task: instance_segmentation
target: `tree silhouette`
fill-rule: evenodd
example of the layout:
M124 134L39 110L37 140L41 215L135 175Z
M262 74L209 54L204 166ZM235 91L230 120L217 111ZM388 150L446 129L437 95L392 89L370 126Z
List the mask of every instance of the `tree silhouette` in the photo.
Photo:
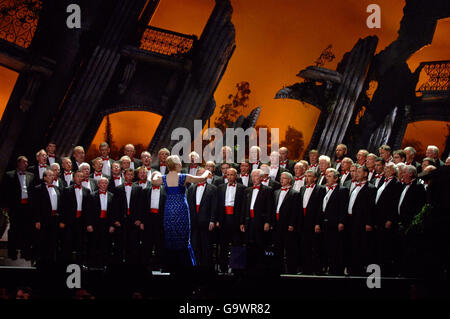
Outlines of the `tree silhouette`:
M105 142L107 142L110 146L113 145L114 142L113 141L112 129L110 119L108 114L106 117L106 125L105 129L104 138Z
M288 127L285 134L285 139L280 143L280 147L284 147L288 148L289 152L289 158L292 159L300 159L302 154L304 150L304 146L303 133L300 131L294 128L295 127L288 126Z
M229 102L221 106L220 107L220 115L216 118L214 122L214 126L225 132L227 127L231 127L236 120L244 111L248 106L249 94L251 93L250 86L249 82L243 81L236 84L237 91L234 95L230 94L228 97Z
M320 55L317 59L318 60L314 61L315 65L319 67L323 67L324 66L326 62L331 62L335 57L335 56L331 49L332 49L332 45L330 44L322 51Z

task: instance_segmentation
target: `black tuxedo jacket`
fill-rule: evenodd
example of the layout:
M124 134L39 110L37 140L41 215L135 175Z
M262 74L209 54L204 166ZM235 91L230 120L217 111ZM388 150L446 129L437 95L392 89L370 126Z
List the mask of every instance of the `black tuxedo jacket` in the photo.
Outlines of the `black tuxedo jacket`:
M114 178L112 177L110 177L108 187L108 191L112 193L116 193L117 189L117 187L115 185ZM120 178L122 183L121 185L125 184L123 183L125 182L123 177L121 175Z
M71 157L72 165L72 172L74 173L78 171L79 169L76 161L75 158ZM92 174L93 170L92 165L91 166L90 171Z
M289 226L293 226L295 231L297 227L298 214L300 213L300 203L299 199L300 193L296 191L291 187L290 187L282 203L278 212L280 214L277 221L276 214L281 192L281 189L276 190L274 193L274 215L273 213L274 219L272 223L276 231L287 232Z
M32 207L34 214L34 221L39 222L44 225L49 223L52 217L52 208L50 198L46 185L43 183L36 186L33 193ZM59 218L62 209L61 196L60 190L56 187L54 187L55 191L57 195L57 209L54 217Z
M196 207L196 193L198 185L193 183L188 189L187 194L187 199L189 207L191 220L191 224L193 228L198 227L206 227L211 222L215 223L217 220L217 187L213 185L206 183L204 191L199 207L199 211L197 214Z
M92 178L89 178L90 188L90 189L92 193L98 190L98 186L97 181Z
M36 164L36 165L29 167L28 170L30 172L34 175L34 179L35 185L37 185L43 182L43 179L40 178L39 171L39 164ZM50 166L47 166L46 169L50 169Z
M156 163L152 164L151 168L159 172L161 172L160 169L159 160L158 163ZM165 175L164 173L165 176L168 172L168 169L166 165Z
M74 223L76 219L77 207L77 203L75 191L75 185L72 185L64 189L62 197L62 207L61 222L66 223L64 224L70 225ZM86 188L82 186L82 208L81 221L85 224L88 212L90 191Z
M114 222L113 218L115 215L114 194L107 191L107 207L106 218L101 220L101 205L99 191L96 191L89 194L89 200L88 213L86 217L87 226L93 226L95 232L95 226L99 225L102 220L108 226L113 226L113 222Z
M248 185L244 185L243 182L241 175L239 175L238 179L237 177L237 182L245 186L246 187L252 187L253 185L251 177L251 176L249 173L248 180Z
M150 213L151 205L151 197L153 189L151 184L150 186L146 188L141 191L140 206L140 220L145 224L151 220L151 216L159 216L161 219L164 215L165 202L167 198L167 194L163 185L160 186L160 190L159 209L158 213Z
M288 159L287 162L286 167L284 168L280 166L282 168L288 171L293 175L295 174L294 169L294 167L296 163L295 161Z
M63 171L62 168L62 162L60 158L59 157L55 157L55 163L58 163L60 166L61 167L61 171ZM49 166L51 165L49 159L49 155L47 158L47 165Z
M223 163L218 163L218 165L216 167L214 172L211 172L214 174L220 177L224 176L222 175L221 164ZM236 163L228 163L230 164L230 168L234 168L236 169L238 174L240 173L240 165Z
M426 191L424 185L420 183L413 181L404 198L400 207L399 219L402 224L406 226L410 224L415 215L416 215L420 212L426 201ZM401 194L406 186L402 184L402 188L400 194L396 203L396 211L398 214L398 206Z
M260 184L260 188L254 204L254 218L253 220L256 225L257 232L263 232L263 228L265 223L272 224L274 216L273 201L273 191L270 187ZM251 220L250 211L252 195L253 191L253 187L249 187L245 189L244 206L244 211L243 218L241 224L247 225Z
M375 219L377 227L381 229L383 228L387 220L394 222L398 220L398 203L403 187L402 182L401 184L395 176L385 188L383 192L380 196L378 201L375 205Z
M327 203L325 210L323 210L323 199L320 205L321 219L321 223L327 221L328 229L332 229L333 231L337 231L338 224L342 223L343 225L345 222L345 218L348 212L349 194L349 189L343 186L338 183L338 184L331 195ZM325 187L325 196L327 190Z
M21 197L22 191L20 182L19 178L17 174L17 169L12 171L6 172L2 184L1 191L3 195L1 196L0 203L1 207L13 209L19 206L21 202ZM35 184L34 183L34 174L28 172L24 172L25 174L28 197L30 202L33 194Z
M58 178L58 190L59 188L61 195L63 191L66 186L65 185L64 181L60 178Z
M320 216L321 206L323 202L323 198L326 192L324 187L316 184L312 193L310 197L307 205L305 215L303 212L303 201L306 190L306 186L303 186L300 190L300 211L298 216L299 218L299 227L305 232L309 233L314 232L315 225L320 225Z
M129 206L130 213L131 214L127 215L127 200L126 196L125 185L123 184L118 186L115 193L114 200L115 209L114 222L119 221L122 225L126 219L133 223L138 220L142 216L140 208L142 189L141 187L135 184L132 185Z
M353 224L353 230L359 231L364 230L366 225L374 226L375 222L375 206L376 192L377 190L374 185L366 182L359 192L355 200L354 204L352 208Z
M326 175L323 176L323 179L321 173L319 173L319 176L317 180L317 184L318 184L322 186L326 185Z
M268 187L273 191L274 191L281 188L281 184L277 181L275 181L269 178L269 180Z
M376 187L378 189L384 182L385 178L384 174L381 178L378 184L378 186L375 185L376 180L375 177L375 173L373 177L370 182L370 183Z
M240 225L243 219L244 197L246 188L243 184L236 183L236 191L234 204L233 215L233 224L236 226ZM227 184L223 184L218 187L217 195L218 201L218 214L217 219L222 228L226 214L225 213L225 199Z
M348 183L349 180L351 185L352 178L350 173L346 176L345 180L342 182L342 176L339 178L339 182L337 183L341 184L341 181L343 184L341 185L344 186L345 186L345 183Z
M72 180L69 185L68 183L67 183L65 179L65 175L64 170L61 174L61 178L63 185L64 188L68 187L73 184L74 184L73 179L73 173L72 176Z

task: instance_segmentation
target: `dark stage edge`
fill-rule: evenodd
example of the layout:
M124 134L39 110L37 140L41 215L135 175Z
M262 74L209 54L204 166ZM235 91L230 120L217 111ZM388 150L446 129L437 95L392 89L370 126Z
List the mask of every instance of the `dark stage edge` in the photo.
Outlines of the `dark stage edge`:
M447 288L449 283L445 281L436 281L432 283L413 278L391 277L381 277L380 281L381 287L369 289L367 285L367 277L359 276L295 275L277 274L273 272L261 271L256 274L219 274L209 271L197 269L174 275L157 271L151 272L142 267L123 265L118 265L103 269L90 269L84 268L81 272L81 288L85 289L98 300L118 299L123 300L130 300L133 293L138 292L146 299L155 300L180 300L241 301L245 300L283 302L289 300L342 300L349 299L370 300L374 299L397 300L428 298L450 298ZM67 278L70 274L66 272L66 266L54 266L46 268L6 266L0 266L0 288L5 288L12 291L18 287L27 286L32 287L35 299L72 299L76 290L67 288L66 283Z

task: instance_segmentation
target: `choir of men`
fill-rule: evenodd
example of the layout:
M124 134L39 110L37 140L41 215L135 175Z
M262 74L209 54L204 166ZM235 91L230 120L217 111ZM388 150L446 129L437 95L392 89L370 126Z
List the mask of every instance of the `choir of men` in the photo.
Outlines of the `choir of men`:
M427 156L420 165L415 159L416 150L410 146L393 152L388 145L379 146L378 155L359 149L354 162L350 157L346 145L340 143L336 148L335 161L313 149L308 154L309 162L303 160L296 162L288 158L288 148L282 147L279 151L270 153L270 163L261 163L261 150L257 146L250 148L250 157L237 164L229 160L231 148L222 147L223 163L206 162L202 165L198 153L189 153L190 162L184 164L183 172L200 176L206 168L212 173L204 183L188 185L186 196L190 212L192 246L199 265L211 269L217 264L221 272L228 272L232 246L247 246L247 268L265 267L267 249L273 249L281 271L291 273L363 274L368 264L379 263L387 274L399 274L407 262L404 255L411 245L403 230L409 227L426 202L431 188L426 175L442 166L437 147L432 145L427 147ZM162 267L164 240L163 220L166 193L163 185L154 185L151 178L155 172L167 173L166 160L171 151L163 147L158 153L158 162L153 164L150 152L142 152L138 161L134 145L129 144L124 147L124 154L118 162L110 158L110 149L108 143L101 143L97 157L90 164L86 162L84 149L79 145L74 148L72 157L56 158L56 143L50 142L46 148L37 152L35 165L28 168L28 159L23 156L18 157L15 170L6 173L2 185L2 208L7 208L10 218L8 253L10 258L17 259L17 249L27 259L37 259L43 263L60 261L103 265L113 262L151 265L157 269Z

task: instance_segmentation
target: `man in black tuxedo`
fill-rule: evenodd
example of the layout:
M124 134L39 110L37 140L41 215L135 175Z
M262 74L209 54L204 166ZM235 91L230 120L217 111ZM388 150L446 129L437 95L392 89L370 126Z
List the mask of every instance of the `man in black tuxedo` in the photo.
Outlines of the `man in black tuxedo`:
M358 151L356 157L356 163L357 163L361 166L365 166L366 164L367 155L370 153L365 149L362 149Z
M201 167L201 163L199 154L194 151L190 153L189 152L188 158L189 156L190 161L183 164L183 166L182 171L183 171L191 175L196 176L197 172L197 170Z
M384 173L385 179L382 185L377 190L375 201L375 223L376 237L377 259L378 264L380 264L385 274L392 274L397 242L395 236L397 229L398 216L397 209L397 204L403 187L397 178L397 170L395 164L391 163L387 163L385 166Z
M368 181L369 182L373 184L375 177L376 173L375 166L375 162L377 158L376 154L370 153L367 156L365 165L368 169L369 170Z
M118 186L115 193L115 214L113 218L114 225L116 228L116 236L119 252L118 256L121 256L121 259L131 264L136 264L139 259L139 233L142 215L140 212L140 198L142 191L141 187L133 183L134 177L134 169L128 168L124 173L125 181L122 185Z
M350 274L364 274L364 267L373 262L374 242L373 233L375 221L375 208L376 188L371 184L367 182L368 170L366 166L359 166L356 173L357 183L355 189L351 192L345 224L346 226L346 240L344 244L347 250L347 261L348 269Z
M249 151L249 160L250 168L249 172L251 173L253 170L258 169L260 168L261 164L262 164L260 160L261 158L261 150L259 146L252 146Z
M115 216L114 194L107 191L108 187L108 179L103 177L99 181L98 186L98 190L90 193L87 220L86 218L87 226L86 228L88 237L88 260L90 264L103 266L109 264L111 260L110 257L112 238L115 228L113 225L113 216Z
M90 176L90 178L91 178L97 182L101 177L104 177L109 178L109 176L107 175L103 175L103 170L102 172L103 166L103 161L101 157L98 157L93 160L92 161L92 165L93 171Z
M280 156L279 152L273 151L270 156L269 175L270 179L280 183L281 173L286 172L288 172L288 170L280 166Z
M141 215L140 219L142 223L140 224L143 244L143 251L142 256L144 264L151 264L154 269L161 269L162 261L162 256L164 245L164 213L165 203L167 196L163 185L153 185L151 184L142 190L141 197L140 211ZM151 255L154 248L155 253L154 257Z
M99 147L99 150L102 162L102 174L106 177L110 177L111 175L111 166L114 161L114 160L110 158L110 147L108 143L104 142L102 142Z
M314 149L313 149L309 151L308 155L309 163L309 168L307 169L312 169L316 171L320 170L319 169L319 161L318 163L319 158L319 154L318 150Z
M134 170L141 166L142 164L140 160L134 157L136 153L135 146L132 144L126 144L124 148L124 155L128 156L130 159L130 168L132 168Z
M28 164L28 159L24 156L19 156L16 161L16 170L6 172L2 183L0 205L7 210L10 224L8 232L8 258L17 259L17 249L22 249L22 255L26 260L31 258L32 235L34 227L33 222L33 217L30 205L31 198L34 187L34 174L27 172Z
M345 182L344 182L343 186L349 189L349 191L350 195L355 188L357 183L357 179L356 174L359 164L355 163L353 164L352 164L350 168L350 172L351 180L346 179L348 180Z
M351 183L352 177L352 176L350 172L350 169L353 164L353 160L351 158L347 157L346 157L341 160L341 164L340 166L341 170L337 172L340 172L340 180L338 181L340 185L340 186L344 186L349 180ZM328 185L328 180L327 183Z
M152 183L151 182L151 175L148 174L148 171L146 167L142 166L135 170L135 175L137 175L137 180L135 183L136 185L141 187L143 189L147 189L145 188L151 187Z
M90 196L90 191L81 185L84 175L80 170L74 174L74 184L64 189L62 197L62 212L59 225L63 232L63 241L62 250L65 261L72 261L72 254L75 253L75 262L82 263L85 261L86 247L86 225Z
M122 175L121 167L119 162L114 162L111 167L111 171L112 175L110 179L110 181L108 185L108 191L112 193L115 193L118 187L124 183L124 179Z
M288 171L292 174L294 174L294 167L296 163L295 161L288 159L288 149L285 147L281 147L279 150L280 160L279 165L280 163L280 167Z
M65 186L64 185L62 178L60 178L60 170L61 172L60 166L58 163L54 163L50 165L50 169L54 172L54 178L53 185L59 189L61 194Z
M228 146L223 146L221 152L222 150L222 156L221 161L218 161L221 165L216 167L216 171L213 173L216 175L225 178L227 173L227 169L230 168L234 168L239 172L240 167L239 166L239 165L233 162L234 158L232 149ZM222 165L227 163L228 167Z
M47 144L46 148L47 156L47 165L49 166L54 163L58 163L60 165L62 164L61 159L55 155L56 148L56 144L52 141L51 141Z
M61 173L61 177L63 184L64 187L66 187L70 186L73 182L73 173L75 172L72 172L72 162L70 158L69 157L65 157L63 158L62 159L62 164L63 172Z
M320 206L325 195L325 188L316 184L318 177L318 173L313 169L308 169L306 173L306 185L301 188L300 193L300 203L302 206L299 216L298 226L301 237L300 239L302 272L308 274L315 272L322 272L319 262L320 234L320 212Z
M206 181L209 184L215 185L219 183L220 186L220 181L221 181L219 176L213 175L213 173L211 173L208 177ZM214 172L215 170L216 165L215 164L213 161L207 161L205 165L205 168L211 172Z
M217 196L218 200L217 213L218 211L216 226L219 230L220 246L220 255L219 264L222 272L227 272L229 263L228 256L231 244L235 246L242 244L242 234L240 230L240 226L243 212L244 196L246 187L243 184L237 183L237 171L233 168L229 168L227 174L228 184L221 184L218 188Z
M307 170L304 163L300 162L299 162L294 165L294 180L293 189L299 192L302 187L305 186L306 182L305 175L306 170Z
M435 162L436 169L437 168L444 166L444 162L439 158L440 152L439 148L437 146L433 145L428 145L426 152L426 157L432 158Z
M375 173L372 179L371 183L377 188L379 188L383 183L385 178L384 175L384 168L386 163L384 159L385 158L379 157L377 159L376 157L375 163L374 170L375 168Z
M273 227L273 240L276 249L277 255L280 259L280 266L283 271L283 266L284 256L286 259L286 272L292 274L297 273L297 265L298 237L297 226L298 216L301 210L300 207L299 193L292 188L293 176L288 172L283 172L281 175L281 188L274 192L274 215L275 217L272 223Z
M383 145L381 145L378 150L379 152L380 157L384 159L385 161L385 163L390 162L393 160L392 155L392 150L390 146L385 144Z
M246 187L251 187L252 185L250 174L250 164L248 160L245 160L241 162L240 167L240 173L238 176L238 184L240 180L240 183Z
M45 171L46 170L50 168L47 164L47 153L42 149L37 152L36 157L37 162L36 165L29 167L28 170L34 174L34 180L36 185L37 185L44 182L43 179L43 175Z
M71 162L72 160L72 172L76 172L76 171L80 170L80 165L85 162L85 151L83 147L81 146L76 146L75 148L74 146Z
M91 172L90 165L87 163L82 163L80 166L80 171L83 172L84 177L82 182L82 186L88 189L89 189L90 192L95 192L98 188L98 186L97 181L92 178L90 178L90 170Z
M322 186L326 184L326 170L331 167L331 158L325 155L321 155L319 158L319 174L320 174L318 178L317 184Z
M320 206L320 230L323 235L323 261L324 269L328 271L329 274L339 275L343 275L343 234L349 199L349 190L339 183L339 173L336 169L330 168L326 170L326 177L327 181L326 188L326 193Z
M272 179L269 175L270 173L270 169L268 165L269 164L261 164L260 167L263 173L262 177L261 184L265 186L268 186L271 191L272 189L272 192L280 188L281 188L281 186L280 182L277 181Z
M167 164L167 159L170 155L170 151L166 148L163 148L158 151L158 163L153 164L152 167L154 169L160 172L164 175L168 173Z
M415 167L416 167L418 173L421 173L422 169L421 164L416 161L415 158L417 151L412 146L408 146L404 148L404 151L406 155L406 160L405 164L408 165L412 165Z
M253 185L245 190L244 203L243 224L241 224L241 231L246 233L248 248L248 265L251 269L259 264L262 261L264 249L269 243L269 233L271 224L273 220L273 190L267 186L261 184L264 172L260 169L254 169L251 174Z
M147 174L148 174L147 178L150 182L151 180L151 176L154 171L157 171L153 168L152 167L152 158L151 154L147 151L143 151L141 154L141 158L142 166L140 167L145 167L147 170Z
M61 194L58 188L53 186L54 172L48 169L44 173L44 183L36 186L32 196L32 204L34 216L35 227L37 231L37 235L38 255L41 263L43 264L56 262L58 250L58 223L62 207L61 198Z
M186 197L189 205L191 224L191 240L193 249L200 266L209 268L213 266L212 253L212 235L217 219L217 187L213 185L204 182L202 183L192 184L188 189ZM205 171L204 167L197 170L197 176L201 176Z
M336 155L336 159L334 163L332 163L332 167L336 169L340 174L341 170L341 163L344 158L347 154L348 150L347 151L347 146L344 144L341 144L337 145L335 153Z
M224 163L226 162L220 164L220 172L221 173L216 173L216 176L218 176L215 181L215 186L218 187L223 184L227 184L228 183L227 176L227 170L231 167L230 163ZM217 172L217 170L215 171Z

